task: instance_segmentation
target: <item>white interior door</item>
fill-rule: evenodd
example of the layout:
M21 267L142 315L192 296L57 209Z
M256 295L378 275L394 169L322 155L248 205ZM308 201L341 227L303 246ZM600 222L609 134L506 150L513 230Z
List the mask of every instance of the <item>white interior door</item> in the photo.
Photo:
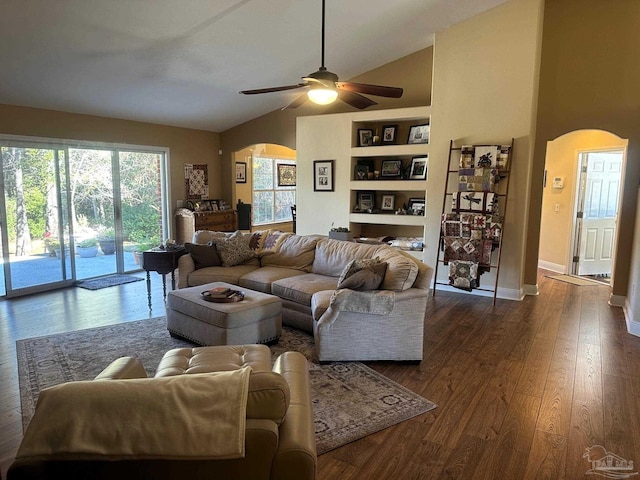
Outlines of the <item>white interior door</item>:
M587 152L582 154L577 223L577 231L578 251L577 260L574 264L574 274L583 275L611 275L612 266L622 165L623 151L606 151L604 152Z

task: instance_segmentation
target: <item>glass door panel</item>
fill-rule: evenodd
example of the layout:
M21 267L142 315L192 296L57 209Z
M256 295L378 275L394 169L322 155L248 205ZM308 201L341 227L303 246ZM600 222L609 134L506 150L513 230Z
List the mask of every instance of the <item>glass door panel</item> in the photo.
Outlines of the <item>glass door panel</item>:
M121 223L124 252L124 271L139 269L140 252L157 246L163 243L163 216L162 179L164 159L164 153L125 151L118 151L119 196L121 204Z
M0 217L2 225L2 258L3 274L0 278L0 292L9 296L20 293L30 293L47 289L53 284L72 283L72 264L69 252L68 232L65 221L66 207L60 195L60 185L66 181L66 175L64 151L46 148L29 148L21 146L5 145L0 148L2 159L0 178L4 194L0 206Z
M104 239L114 237L115 228L114 217L114 195L112 162L113 152L108 150L81 148L69 148L70 187L67 193L71 201L71 214L72 220L76 278L80 280L116 273L117 267L115 248L111 249Z

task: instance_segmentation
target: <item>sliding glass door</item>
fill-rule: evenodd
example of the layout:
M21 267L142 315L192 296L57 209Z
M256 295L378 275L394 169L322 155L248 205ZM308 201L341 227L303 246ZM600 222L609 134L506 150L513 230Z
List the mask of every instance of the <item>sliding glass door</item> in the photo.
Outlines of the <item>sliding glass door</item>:
M0 181L4 194L0 200L0 225L2 273L0 277L0 295L15 296L70 285L79 280L140 269L135 252L156 246L167 236L166 167L166 152L162 151L110 148L103 146L46 146L32 142L0 140L1 156Z

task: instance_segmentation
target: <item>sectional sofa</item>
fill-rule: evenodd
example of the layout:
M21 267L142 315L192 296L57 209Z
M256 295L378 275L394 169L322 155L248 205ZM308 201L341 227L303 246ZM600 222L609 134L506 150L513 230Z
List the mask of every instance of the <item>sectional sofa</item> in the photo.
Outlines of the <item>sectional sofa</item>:
M402 251L387 245L375 245L335 240L316 235L306 236L267 230L248 234L197 231L186 246L189 253L179 258L178 288L192 287L219 281L278 296L282 302L282 318L284 324L313 334L319 361L369 360L422 360L424 320L433 269ZM349 282L347 275L359 265L370 276L361 282ZM376 272L381 281L375 286ZM354 288L337 288L350 284Z

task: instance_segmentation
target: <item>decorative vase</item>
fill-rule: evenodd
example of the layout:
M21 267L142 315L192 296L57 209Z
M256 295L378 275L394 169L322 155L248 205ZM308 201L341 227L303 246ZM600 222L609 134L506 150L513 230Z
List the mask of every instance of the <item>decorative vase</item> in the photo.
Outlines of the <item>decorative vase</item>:
M112 239L100 239L99 242L100 248L105 255L111 255L115 253L115 239L111 238Z
M78 254L81 258L91 258L97 256L98 251L98 247L97 246L94 246L90 247L76 247L76 250Z

